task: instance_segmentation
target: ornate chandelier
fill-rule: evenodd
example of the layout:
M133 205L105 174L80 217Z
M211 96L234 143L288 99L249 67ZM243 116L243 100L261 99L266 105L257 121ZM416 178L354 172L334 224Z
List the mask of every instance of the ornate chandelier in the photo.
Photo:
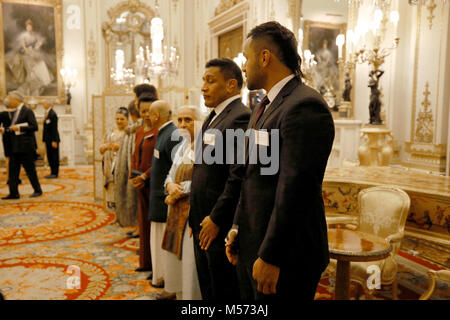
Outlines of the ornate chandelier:
M164 28L163 21L159 15L159 8L158 1L155 2L155 17L151 20L150 31L151 44L144 46L140 46L136 55L133 64L132 62L129 69L125 67L126 62L125 55L125 51L121 49L115 50L115 68L111 68L110 78L118 85L129 87L143 83L150 83L150 79L156 79L158 82L162 77L174 75L178 75L179 61L180 59L176 47L163 45L164 35Z
M158 2L157 0L155 5L156 9L156 16L151 21L150 33L151 37L151 50L149 46L144 48L140 47L139 52L136 56L136 74L140 74L145 78L158 78L178 74L179 61L180 59L177 53L177 49L172 46L167 46L163 45L164 35L164 30L163 21L159 16L159 9Z

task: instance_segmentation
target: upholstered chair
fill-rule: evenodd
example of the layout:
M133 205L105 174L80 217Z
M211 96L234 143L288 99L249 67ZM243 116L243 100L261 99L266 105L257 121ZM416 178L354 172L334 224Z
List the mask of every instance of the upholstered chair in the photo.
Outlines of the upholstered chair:
M391 244L392 250L389 257L383 260L367 262L352 262L350 270L350 279L360 284L364 290L366 297L370 300L375 289L369 289L367 285L367 281L371 274L367 272L369 266L374 265L379 266L381 273L381 285L392 285L392 291L394 299L398 299L397 286L397 264L395 257L400 247L404 234L404 230L408 212L410 207L410 198L404 191L398 188L390 186L379 186L362 190L358 195L358 202L359 220L356 230L376 235L385 239ZM335 259L331 259L329 267L335 270L337 263Z
M435 290L436 284L436 280L440 280L446 282L450 284L450 270L442 270L438 271L430 270L428 271L429 281L429 286L427 290L423 293L419 299L420 300L428 300L431 296Z

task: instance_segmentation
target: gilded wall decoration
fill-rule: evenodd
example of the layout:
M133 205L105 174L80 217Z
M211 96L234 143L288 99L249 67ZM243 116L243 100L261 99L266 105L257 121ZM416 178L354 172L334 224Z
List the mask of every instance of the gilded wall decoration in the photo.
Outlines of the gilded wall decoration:
M115 55L116 49L120 49L124 51L124 67L129 68L133 66L136 61L136 56L139 51L140 46L144 47L144 44L150 42L150 38L149 25L151 20L155 15L153 9L138 0L129 0L120 3L114 7L108 10L108 15L110 20L102 23L102 33L105 40L106 62L106 66L105 70L110 70L115 67ZM108 71L106 74L106 91L110 92L125 91L130 90L127 86L114 84Z
M244 0L221 0L219 4L215 10L215 16L216 16L226 11L239 3L243 1Z
M428 17L427 18L429 22L429 29L431 30L433 22L434 17L433 13L437 6L434 0L429 0L427 8L428 9L430 13Z
M94 77L95 73L96 65L97 61L97 57L96 42L94 38L93 31L91 30L90 34L90 38L88 44L88 61L90 69L91 76Z
M300 19L302 15L301 12L302 4L302 0L289 0L288 5L289 3L288 18L289 16L292 20L293 31L296 35L300 25Z
M241 25L240 27L220 35L218 38L219 58L227 58L232 59L238 56L239 53L242 52L243 40L243 28Z
M7 92L15 90L20 92L35 104L45 99L49 99L56 103L61 103L65 101L64 85L59 72L62 66L63 46L62 0L5 0L0 2L0 25L2 32L0 32L0 77L0 98L6 97Z
M423 92L424 96L424 100L422 102L423 110L419 114L417 120L417 127L415 135L416 135L415 141L425 143L433 143L433 138L434 126L433 113L431 109L429 109L431 104L429 97L430 93L429 88L429 83L427 82L425 87L425 91Z

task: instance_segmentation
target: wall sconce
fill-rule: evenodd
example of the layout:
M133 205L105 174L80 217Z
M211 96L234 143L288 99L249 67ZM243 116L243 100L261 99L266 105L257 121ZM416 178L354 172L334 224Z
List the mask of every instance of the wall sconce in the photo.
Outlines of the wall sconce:
M60 70L61 77L62 75L63 81L65 86L67 99L66 104L69 105L71 104L71 98L72 98L70 90L76 85L76 79L78 74L78 70L75 68L71 68L67 66Z

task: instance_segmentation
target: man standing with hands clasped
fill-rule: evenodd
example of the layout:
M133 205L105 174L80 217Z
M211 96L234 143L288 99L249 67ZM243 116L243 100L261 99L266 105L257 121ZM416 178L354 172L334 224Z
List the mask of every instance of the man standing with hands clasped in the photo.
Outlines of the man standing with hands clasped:
M58 117L56 113L53 109L51 104L47 100L43 104L44 109L46 110L44 119L43 134L43 142L45 142L48 162L51 169L51 174L44 178L50 179L54 179L58 178L59 168L59 146L60 138L58 130Z
M242 71L231 59L214 59L207 63L204 75L202 91L206 106L212 110L202 126L200 138L196 139L196 159L193 170L191 186L189 224L193 231L194 239L194 250L201 293L204 300L218 300L223 301L239 298L239 293L235 268L226 260L224 239L233 221L233 214L236 207L239 194L240 179L235 173L238 144L227 136L226 131L230 129L247 129L250 114L250 110L242 104L240 94L243 83ZM233 166L227 159L234 159ZM208 154L215 159L207 159Z
M268 94L254 110L249 125L257 139L249 139L248 149L252 159L252 153L266 148L275 149L279 156L279 170L274 174L268 174L263 170L266 166L260 161L246 161L238 207L235 214L234 225L228 235L226 252L230 262L237 265L238 277L241 290L241 298L245 300L313 300L318 282L329 261L327 230L322 197L322 181L334 138L334 123L326 103L318 92L303 84L301 80L301 60L297 52L297 42L292 32L276 22L268 22L254 28L249 34L244 46L244 54L247 60L243 68L246 75L249 90L264 89Z

